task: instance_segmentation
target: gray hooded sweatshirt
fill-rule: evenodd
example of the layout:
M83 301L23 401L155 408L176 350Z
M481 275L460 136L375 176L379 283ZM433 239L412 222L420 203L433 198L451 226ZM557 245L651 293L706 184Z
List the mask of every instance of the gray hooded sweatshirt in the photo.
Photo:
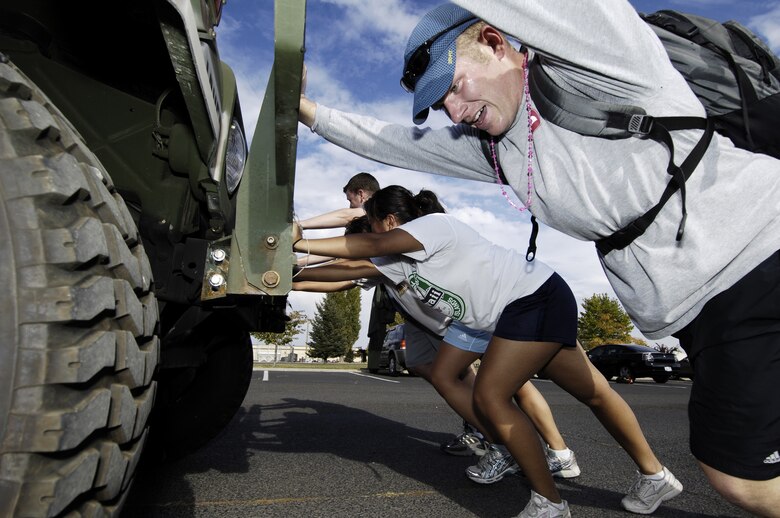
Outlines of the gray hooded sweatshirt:
M716 134L699 166L686 184L688 217L684 237L679 243L675 238L681 215L679 192L672 197L645 234L624 249L600 257L601 264L617 296L638 328L649 338L660 338L678 331L694 319L706 302L732 285L780 248L780 160L736 148L729 139ZM545 70L561 87L601 100L638 105L654 116L704 116L703 107L669 60L660 41L626 0L458 0L454 1L546 58ZM635 138L612 140L581 135L543 121L534 132L533 187L530 210L542 223L581 240L597 240L614 232L644 213L658 201L668 181L668 149L656 141ZM318 106L312 130L330 141L367 158L403 168L496 183L496 173L481 151L478 130L463 124L437 130L402 126ZM525 98L515 121L498 145L501 168L520 199L527 199L527 115ZM701 130L673 131L676 163L680 163L700 138Z

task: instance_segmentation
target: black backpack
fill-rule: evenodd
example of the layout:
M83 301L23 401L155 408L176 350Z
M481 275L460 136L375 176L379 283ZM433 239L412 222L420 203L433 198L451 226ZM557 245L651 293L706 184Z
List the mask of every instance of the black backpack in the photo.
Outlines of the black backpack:
M636 136L651 138L665 144L671 152L667 172L672 177L659 202L646 213L615 233L596 242L597 249L604 255L615 249L622 249L644 233L666 202L679 189L681 194L682 216L676 237L678 241L682 238L686 219L685 182L700 161L715 131L727 136L739 147L780 158L780 133L776 129L780 114L780 61L760 38L739 23L732 21L721 23L710 19L669 10L641 16L658 35L675 67L684 77L705 108L708 117L652 117L636 106L605 103L565 91L555 84L540 65L545 58L538 55L532 62L529 71L529 85L534 102L542 117L549 122L581 134L615 139ZM674 150L670 132L682 129L703 129L703 135L689 155L679 166L674 163Z

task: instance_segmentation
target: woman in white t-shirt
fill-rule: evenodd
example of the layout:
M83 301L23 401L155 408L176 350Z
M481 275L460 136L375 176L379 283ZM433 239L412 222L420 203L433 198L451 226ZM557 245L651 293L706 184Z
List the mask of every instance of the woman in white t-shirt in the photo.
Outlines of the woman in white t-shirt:
M480 427L480 423L473 418L472 392L476 373L472 363L484 354L491 336L490 332L473 330L426 304L416 297L406 281L398 284L383 276L373 279L350 280L323 282L317 280L322 273L352 268L352 259L338 259L336 263L305 270L295 275L292 289L301 291L330 292L343 291L357 286L369 290L382 283L388 295L403 314L406 325L406 365L408 369L428 381L464 420L464 432L453 441L441 445L442 451L455 455L468 455L475 453L481 456L477 464L466 469L466 476L478 483L487 484L498 482L505 476L515 473L519 468L504 446L495 442L489 431ZM557 427L550 406L538 390L530 381L520 386L513 399L533 423L544 443L548 464L553 476L559 478L574 478L581 474L574 452L570 450ZM345 228L345 235L372 232L366 215L352 220ZM424 205L427 213L445 213L444 208L433 197ZM451 360L434 365L439 353Z
M401 186L390 186L378 191L364 206L374 233L313 240L302 239L296 226L293 247L295 251L351 259L375 258L371 260L353 261L331 279L321 277L317 280L343 280L346 275L353 279L383 276L398 284L404 281L423 302L470 328L492 332L493 336L482 359L474 387L472 403L456 410L470 414L500 442L504 443L528 479L533 491L553 502L562 502L550 472L534 428L524 413L512 401L513 394L536 373L543 370L556 384L590 407L605 427L631 457L648 480L666 479L668 499L680 493L682 486L658 460L647 442L631 409L591 364L576 342L577 307L573 294L565 281L548 266L537 260L529 263L518 252L497 246L449 214L429 214L427 208L436 197L428 190L416 196ZM442 354L440 349L433 368L451 372L465 368L463 356Z

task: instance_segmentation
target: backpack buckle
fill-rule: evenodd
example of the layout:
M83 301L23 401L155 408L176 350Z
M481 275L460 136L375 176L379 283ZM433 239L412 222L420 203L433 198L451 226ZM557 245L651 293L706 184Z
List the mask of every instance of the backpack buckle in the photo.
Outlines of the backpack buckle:
M632 114L629 121L627 130L634 135L645 136L651 132L654 120L653 116L642 114Z

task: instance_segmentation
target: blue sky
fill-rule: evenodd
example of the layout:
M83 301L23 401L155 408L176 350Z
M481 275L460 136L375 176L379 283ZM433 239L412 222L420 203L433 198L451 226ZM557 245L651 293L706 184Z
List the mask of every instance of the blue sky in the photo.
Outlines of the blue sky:
M422 15L443 0L308 0L306 32L307 96L329 107L371 115L392 122L411 124L411 96L399 87L403 51L408 35ZM330 144L300 125L295 194L295 213L301 219L348 205L341 188L353 174L364 170L376 176L382 186L399 183L414 191L424 188L431 189L439 195L448 211L468 223L494 242L525 253L530 227L528 216L518 212L508 204L495 184L453 179L402 170L365 160ZM273 59L273 0L228 0L216 35L222 58L236 72L243 114L249 139L253 133ZM579 302L596 293L614 295L597 260L593 244L578 241L543 226L538 241L538 258L552 266L569 282ZM737 20L762 35L776 52L780 52L780 1L724 0L672 0L664 3L645 0L633 0L632 4L640 12L673 9L705 16L721 21ZM294 292L289 298L291 308L304 311L312 318L321 295ZM361 335L356 345L365 347L370 294L364 292ZM436 112L426 124L438 128L450 122ZM333 232L308 232L307 237L322 237ZM668 338L657 342L675 346L676 339Z

